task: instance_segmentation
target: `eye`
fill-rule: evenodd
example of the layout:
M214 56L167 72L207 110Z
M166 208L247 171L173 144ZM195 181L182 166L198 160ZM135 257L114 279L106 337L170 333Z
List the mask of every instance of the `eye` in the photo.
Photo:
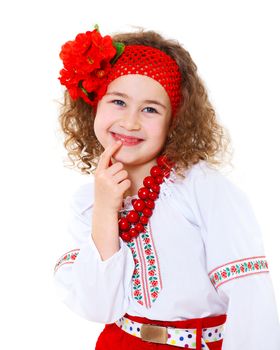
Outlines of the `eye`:
M145 109L144 107L144 111L146 109L148 113L158 113L158 111L154 108L150 107L146 107Z
M112 100L111 102L116 105L120 106L124 106L125 104L125 102L121 100L115 99L116 100Z

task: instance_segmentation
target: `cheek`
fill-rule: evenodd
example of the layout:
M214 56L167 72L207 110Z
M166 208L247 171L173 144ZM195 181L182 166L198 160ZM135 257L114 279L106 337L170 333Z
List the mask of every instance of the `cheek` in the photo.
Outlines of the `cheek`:
M94 132L97 137L98 137L100 128L100 119L98 115L98 113L97 113L94 120Z
M94 122L94 130L96 134L101 132L104 131L110 127L113 121L113 119L111 116L112 114L107 112L103 109L104 110L97 111Z
M104 120L100 114L97 114L94 121L94 131L95 135L101 144L104 146L104 141L105 127Z
M156 139L154 140L165 139L166 133L166 129L167 129L165 124L161 123L150 123L147 128L148 132L149 133L151 137L152 137Z

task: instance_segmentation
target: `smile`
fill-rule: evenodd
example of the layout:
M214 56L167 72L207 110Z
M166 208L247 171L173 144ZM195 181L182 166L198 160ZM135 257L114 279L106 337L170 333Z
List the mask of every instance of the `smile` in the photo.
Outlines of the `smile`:
M142 142L143 140L131 137L126 137L128 136L118 134L111 132L111 133L115 140L121 140L123 143L123 145L130 146L136 145Z

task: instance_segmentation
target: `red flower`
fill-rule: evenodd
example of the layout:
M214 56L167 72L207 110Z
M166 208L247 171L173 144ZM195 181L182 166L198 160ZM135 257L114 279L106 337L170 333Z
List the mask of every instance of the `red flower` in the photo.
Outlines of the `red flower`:
M151 276L154 276L155 275L155 271L154 270L150 270L148 274Z
M151 282L152 286L157 286L158 285L158 281L156 280L152 281Z
M150 255L151 253L151 249L149 248L145 250L146 255Z
M110 36L106 36L102 37L97 28L92 31L88 31L85 33L81 33L76 36L75 40L67 42L63 45L59 56L63 62L64 68L60 70L60 75L59 79L62 85L66 86L72 99L75 100L80 97L86 102L93 106L96 105L97 101L105 94L107 88L106 85L106 78L111 67L111 61L122 52L123 48L120 48L118 53Z
M154 259L150 259L149 261L149 265L154 265L155 261Z
M237 271L236 267L234 266L231 267L231 272L234 273Z
M158 296L158 292L152 292L151 294L153 298L156 298Z
M221 274L223 278L226 278L227 276L227 272L224 270Z
M134 296L139 296L141 294L139 290L135 290L133 293Z

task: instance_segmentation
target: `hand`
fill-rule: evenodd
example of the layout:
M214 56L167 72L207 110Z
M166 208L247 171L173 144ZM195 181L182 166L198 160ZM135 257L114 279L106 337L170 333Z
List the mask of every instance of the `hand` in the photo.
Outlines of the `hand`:
M118 141L113 144L107 147L101 155L98 165L95 171L95 196L94 205L100 208L106 208L115 211L119 211L122 207L123 198L124 194L131 186L131 182L128 178L128 172L125 170L123 170L123 165L120 161L110 166L109 165L111 158L115 152L119 149L122 144L122 141Z

